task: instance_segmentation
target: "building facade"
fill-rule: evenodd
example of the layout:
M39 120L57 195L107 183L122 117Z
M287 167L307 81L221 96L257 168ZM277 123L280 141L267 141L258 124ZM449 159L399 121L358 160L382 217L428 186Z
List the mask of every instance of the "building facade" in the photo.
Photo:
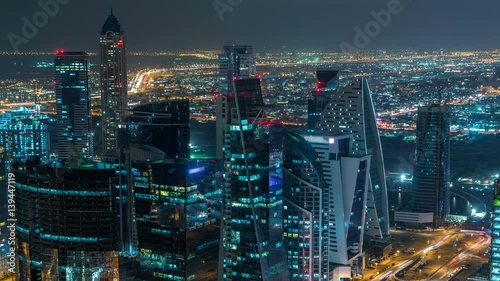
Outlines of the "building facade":
M229 45L224 46L223 51L219 56L219 92L216 96L216 147L217 145L216 156L219 160L223 158L222 146L223 147L224 124L227 123L227 115L224 111L224 107L228 100L227 101L228 96L234 92L233 85L234 80L251 78L256 76L256 59L251 46L227 44Z
M19 280L79 280L119 280L118 260L119 238L118 238L115 178L115 170L93 166L70 168L58 168L41 165L37 159L20 164L14 169L16 192L16 234L19 257Z
M333 97L323 112L321 117L318 123L317 130L341 134L353 134L353 144L351 152L355 155L372 155L370 170L370 179L367 202L367 215L365 231L367 235L373 238L381 239L389 234L389 213L386 181L382 150L375 111L368 83L365 78L360 78L352 81L338 91Z
M164 152L166 158L179 158L190 159L189 147L190 139L190 127L189 129L190 115L189 100L172 100L157 103L142 105L133 108L127 118L127 122L129 134L129 143L139 145L148 145L157 148Z
M283 217L284 241L291 280L349 280L360 274L364 264L363 242L366 211L365 212L369 183L370 156L355 156L351 154L352 139L350 135L335 136L327 133L320 133L305 135L286 133L285 142L284 171L284 212Z
M49 158L49 149L48 116L46 115L37 113L36 110L24 107L18 109L6 112L0 116L0 143L5 149L7 164L15 162L25 162L31 156L40 156L41 163L47 163Z
M55 85L57 116L57 150L60 161L78 162L89 158L92 154L92 140L90 136L91 128L91 111L88 78L88 68L89 70L88 54L83 52L73 52L57 51L55 59Z
M100 35L100 80L101 100L102 122L102 147L103 155L108 156L113 156L117 154L119 149L118 132L119 125L123 120L122 118L125 114L128 106L127 101L128 86L127 81L126 54L126 44L125 33L122 29L120 24L112 10L110 15L107 19L102 28Z
M339 84L339 71L332 69L321 69L316 72L317 80L317 87L312 93L308 101L308 119L307 128L309 132L314 132L316 129L317 123L323 111L330 101L330 100L336 92L338 88Z
M494 198L492 218L491 229L492 230L491 237L491 256L489 261L490 267L490 281L500 281L500 180L496 179L494 186Z
M434 224L438 225L444 222L450 210L450 110L449 106L441 104L435 104L418 108L418 115L416 135L416 144L415 163L413 179L414 188L415 190L412 203L412 210L420 212L434 212Z
M223 110L224 130L224 167L225 187L223 203L220 263L221 268L218 280L285 280L285 262L282 241L281 215L282 205L282 170L281 166L283 145L282 140L282 135L284 128L279 122L269 122L263 118L263 102L259 79L242 79L233 81L236 94L227 96Z
M138 276L143 280L203 280L207 278L217 279L217 260L219 248L220 226L220 209L215 208L214 199L210 194L220 191L220 185L215 183L220 167L206 162L200 163L183 159L172 159L161 161L134 161L131 172L135 199L135 208L138 234L139 250L138 259L140 263Z

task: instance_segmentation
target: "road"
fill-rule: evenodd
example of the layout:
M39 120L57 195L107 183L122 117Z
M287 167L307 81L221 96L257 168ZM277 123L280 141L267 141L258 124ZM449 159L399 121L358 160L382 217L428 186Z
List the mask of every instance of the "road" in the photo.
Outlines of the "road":
M394 256L371 269L366 269L362 280L380 281L391 280L396 280L400 281L409 280L424 280L429 281L446 280L456 277L460 280L465 280L469 276L483 263L488 261L482 256L490 243L490 238L482 232L472 231L456 231L421 233L417 233L402 231L393 231L395 249L401 249ZM423 257L428 265L422 268L417 265L413 266L403 277L396 277L397 273L403 270L415 261ZM404 254L405 249L410 247L414 248L419 251L412 255ZM450 247L457 248L458 252L448 250ZM460 271L461 267L468 264L468 268ZM460 237L455 244L455 237ZM412 242L407 241L410 236ZM448 277L453 272L454 276ZM405 241L408 246L404 246Z

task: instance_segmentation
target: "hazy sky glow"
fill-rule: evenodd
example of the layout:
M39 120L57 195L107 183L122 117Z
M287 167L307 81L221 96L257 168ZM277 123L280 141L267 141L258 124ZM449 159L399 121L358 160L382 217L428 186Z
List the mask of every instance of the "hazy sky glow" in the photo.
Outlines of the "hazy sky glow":
M356 34L354 27L364 28L374 18L371 12L386 9L392 0L148 0L144 1L118 0L42 0L42 2L57 1L69 3L60 5L58 12L30 38L19 45L19 50L52 50L60 48L96 51L98 32L112 7L126 32L130 50L218 49L228 41L253 45L259 50L274 50L286 45L291 50L314 50L337 51L341 42L353 43ZM472 49L500 49L500 38L498 34L500 1L496 0L473 1L469 0L399 0L402 12L391 17L390 23L374 36L366 48L396 48L437 49L442 47L455 50ZM36 13L43 10L36 0L1 1L0 50L13 50L7 35L11 32L21 36L24 23L20 18L25 17L31 21ZM217 13L214 2L218 8L226 12ZM236 3L234 8L229 2Z

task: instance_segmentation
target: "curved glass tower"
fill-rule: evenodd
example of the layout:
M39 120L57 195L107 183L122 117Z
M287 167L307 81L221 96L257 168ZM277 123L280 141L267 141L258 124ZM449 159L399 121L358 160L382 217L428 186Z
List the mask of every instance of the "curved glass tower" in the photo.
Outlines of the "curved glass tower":
M319 132L314 134L302 135L285 133L283 199L284 203L283 220L284 242L291 281L308 281L339 280L354 278L360 273L364 263L363 242L366 213L365 209L367 198L370 155L351 155L352 135L337 135L325 132Z

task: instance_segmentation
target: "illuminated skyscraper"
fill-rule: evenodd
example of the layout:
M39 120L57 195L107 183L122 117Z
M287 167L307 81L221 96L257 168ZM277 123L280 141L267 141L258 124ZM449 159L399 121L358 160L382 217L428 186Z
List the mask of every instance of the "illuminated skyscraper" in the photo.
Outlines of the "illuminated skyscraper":
M416 146L415 163L413 181L415 191L412 198L412 210L420 212L433 212L435 225L441 224L449 213L450 209L450 204L449 200L450 196L450 107L444 104L437 103L429 106L420 107L418 110L418 115L416 135Z
M112 156L118 154L118 126L121 121L127 107L127 85L126 52L126 45L125 34L112 10L111 13L104 24L100 36L100 79L101 99L102 123L103 155L108 156Z
M325 132L320 132L315 134L301 135L286 132L285 138L283 195L284 199L283 221L284 241L290 277L293 281L311 280L318 281L351 279L361 272L364 262L363 244L365 219L365 210L369 180L370 156L353 156L351 151L352 135L333 136Z
M57 280L118 280L119 275L118 264L118 255L119 243L117 223L116 192L115 184L116 178L114 169L101 168L93 165L70 168L56 168L40 164L36 159L31 159L14 167L16 194L16 234L19 257L19 274L20 280L32 281Z
M286 273L282 239L281 221L282 217L282 174L283 126L279 123L269 122L263 118L263 102L259 79L242 79L234 81L235 94L227 96L223 115L224 125L224 167L225 187L223 205L222 239L220 261L221 271L220 280L259 280L263 281L272 280L287 280L282 279Z
M244 79L254 77L256 76L256 60L253 51L253 47L250 46L229 44L224 47L223 53L219 55L219 94L225 96L233 92L232 87L232 81L236 79Z
M500 180L496 179L494 186L494 200L492 218L491 231L492 229L491 238L491 256L489 261L490 267L490 281L500 281Z
M57 116L57 147L59 159L74 162L89 158L92 153L92 140L90 136L91 128L91 111L88 81L88 54L83 52L73 52L57 51L55 59L55 85Z
M49 150L48 116L43 114L39 114L33 109L24 107L18 109L6 112L0 116L0 143L5 149L7 163L8 165L14 162L25 162L31 156L39 156L42 163L47 163Z
M366 224L365 231L368 236L376 238L381 238L389 234L389 213L386 181L382 150L375 111L370 92L367 80L363 78L354 80L335 94L323 112L317 126L317 130L332 132L338 134L353 134L353 139L352 154L371 155L370 176L370 182L368 190Z
M224 105L227 101L227 96L233 92L233 82L234 80L251 78L256 76L256 62L252 46L236 45L229 44L225 46L223 53L219 55L219 92L216 98L217 113L216 114L216 136L217 156L218 160L223 158L222 148L223 146L223 134L224 125L227 121L227 115L224 111Z
M308 120L307 129L311 132L316 130L316 126L319 119L324 109L338 89L339 81L339 71L331 69L321 69L316 72L318 86L313 92L311 96L308 101Z
M205 280L202 278L212 278L206 280L214 280L217 276L217 260L219 247L220 227L220 222L215 213L220 214L220 209L212 209L213 200L208 199L205 195L216 190L218 186L214 184L217 166L204 162L194 162L184 159L169 159L157 161L133 161L131 175L134 188L138 237L139 252L137 257L140 263L138 275L142 280Z

